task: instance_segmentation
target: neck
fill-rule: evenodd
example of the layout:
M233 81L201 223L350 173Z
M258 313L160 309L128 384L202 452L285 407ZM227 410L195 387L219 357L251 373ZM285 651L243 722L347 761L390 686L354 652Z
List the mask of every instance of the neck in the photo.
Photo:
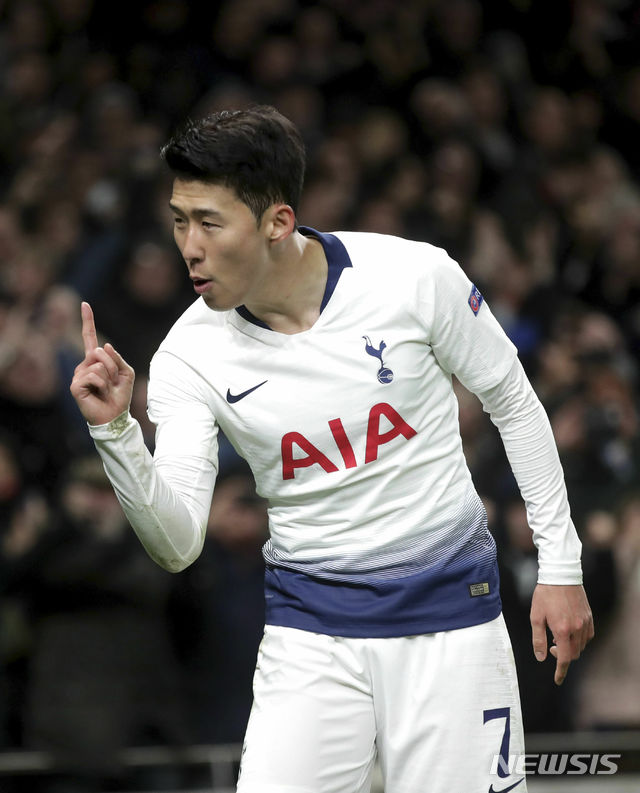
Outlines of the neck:
M278 245L274 252L274 262L268 285L260 297L247 303L247 307L255 317L266 323L272 330L287 334L294 334L310 329L318 319L327 279L328 265L321 243L313 238L305 237L296 230L284 241Z

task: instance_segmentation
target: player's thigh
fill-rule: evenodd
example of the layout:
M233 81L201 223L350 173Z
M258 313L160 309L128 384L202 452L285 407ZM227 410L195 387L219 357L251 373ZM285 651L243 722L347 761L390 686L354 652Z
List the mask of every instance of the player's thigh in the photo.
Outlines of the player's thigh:
M238 793L364 793L369 790L375 755L375 722L370 685L366 671L347 642L336 638L293 629L267 626L260 649L254 682L254 701L244 743Z
M407 637L392 647L377 670L381 676L375 679L376 713L379 725L378 746L385 784L385 793L456 793L496 793L510 789L525 793L526 783L521 774L510 773L508 757L524 753L522 720L513 654L503 618L499 617L489 623L425 636Z

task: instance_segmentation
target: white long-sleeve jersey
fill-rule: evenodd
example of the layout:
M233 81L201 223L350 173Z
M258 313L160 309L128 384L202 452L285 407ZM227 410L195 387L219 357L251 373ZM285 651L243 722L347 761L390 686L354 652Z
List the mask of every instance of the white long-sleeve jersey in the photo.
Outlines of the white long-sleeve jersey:
M320 317L311 329L291 336L274 332L243 308L215 313L200 298L179 318L152 360L149 388L149 415L157 426L155 458L146 451L138 424L126 414L110 424L89 428L129 520L151 556L168 569L180 570L194 560L201 551L217 466L217 433L219 427L252 468L259 493L269 500L270 539L265 546L267 623L348 636L398 636L463 627L492 619L501 611L495 545L462 452L452 374L479 397L499 430L526 506L538 553L541 584L581 584L580 543L571 520L563 475L548 419L523 371L514 348L477 289L444 251L429 245L388 236L347 232L327 234L303 228L322 242L330 269Z

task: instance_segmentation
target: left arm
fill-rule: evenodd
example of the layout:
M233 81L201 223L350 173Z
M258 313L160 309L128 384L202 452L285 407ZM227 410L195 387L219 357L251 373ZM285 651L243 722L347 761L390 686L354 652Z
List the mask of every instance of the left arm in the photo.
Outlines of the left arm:
M516 350L486 304L458 265L440 252L432 256L417 293L421 314L425 319L432 349L444 371L455 374L467 389L478 396L500 432L511 467L526 505L528 519L538 551L539 569L538 585L534 593L531 612L534 652L540 661L547 656L547 627L551 630L555 643L550 652L557 659L555 680L559 685L566 675L569 663L576 658L593 635L592 615L582 585L581 544L571 518L563 472L549 420L518 359Z
M547 657L547 626L552 633L554 642L550 652L556 659L555 682L560 685L566 676L570 662L576 660L594 633L592 614L583 586L580 559L581 545L571 518L562 468L548 418L517 358L504 380L493 388L476 393L500 432L507 456L526 505L528 519L538 551L539 565L538 583L532 599L531 616L533 647L536 658L541 661Z

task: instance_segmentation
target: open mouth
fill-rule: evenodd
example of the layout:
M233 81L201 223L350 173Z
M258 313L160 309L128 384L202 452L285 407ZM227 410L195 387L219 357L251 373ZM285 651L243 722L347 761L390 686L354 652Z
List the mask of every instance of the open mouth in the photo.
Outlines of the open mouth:
M211 284L211 280L205 279L195 278L197 279L193 279L193 283L194 289L196 293L201 294L206 291L210 284Z

